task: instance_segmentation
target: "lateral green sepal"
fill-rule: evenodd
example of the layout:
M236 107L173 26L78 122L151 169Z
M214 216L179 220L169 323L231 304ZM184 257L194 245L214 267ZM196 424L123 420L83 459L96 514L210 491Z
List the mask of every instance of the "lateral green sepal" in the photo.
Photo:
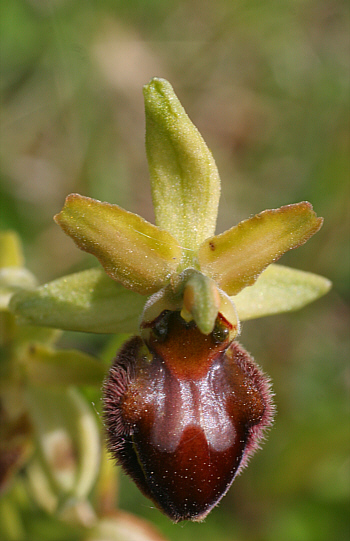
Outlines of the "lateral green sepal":
M247 320L280 313L297 310L314 301L327 293L330 289L332 285L329 280L321 276L311 273L302 271L279 265L272 264L260 275L255 284L242 290L238 295L231 298L236 307L240 320Z
M36 325L66 330L99 333L132 333L137 332L139 318L145 302L145 297L125 288L120 284L108 277L102 269L94 268L60 278L31 291L23 291L14 295L10 303L10 310L19 317L19 323L27 325Z

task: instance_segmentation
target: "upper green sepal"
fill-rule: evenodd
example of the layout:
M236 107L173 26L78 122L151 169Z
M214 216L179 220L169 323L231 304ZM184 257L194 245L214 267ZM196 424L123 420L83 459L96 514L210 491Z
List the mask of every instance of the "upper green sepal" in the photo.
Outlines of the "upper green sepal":
M163 79L153 78L144 88L146 123L146 146L152 189L153 200L157 225L171 232L181 245L188 250L196 250L203 241L214 234L216 223L220 190L220 181L214 158L196 127L192 123L174 92L170 83Z
M200 247L198 253L198 259L201 271L212 279L230 296L236 295L247 286L251 286L266 267L277 260L287 251L303 244L315 233L319 230L323 222L323 218L317 218L310 203L306 202L284 206L277 209L263 211L253 217L241 222L227 231L217 236L207 239Z
M258 278L255 284L242 290L237 296L231 297L234 303L241 321L300 309L309 303L314 301L327 293L330 289L332 285L329 280L321 276L308 272L302 271L279 265L273 264L268 267Z
M19 322L23 324L45 326L66 330L101 333L137 333L139 317L142 312L145 301L144 297L127 289L107 276L102 269L95 268L63 277L30 291L23 291L13 296L10 303L10 310L19 317Z
M144 295L152 294L165 285L176 270L182 258L182 251L178 243L170 233L162 230L135 214L129 212L116 205L105 203L77 194L71 194L66 199L64 207L60 213L55 216L55 220L68 235L72 237L78 247L96 256L109 276L121 283L127 288Z

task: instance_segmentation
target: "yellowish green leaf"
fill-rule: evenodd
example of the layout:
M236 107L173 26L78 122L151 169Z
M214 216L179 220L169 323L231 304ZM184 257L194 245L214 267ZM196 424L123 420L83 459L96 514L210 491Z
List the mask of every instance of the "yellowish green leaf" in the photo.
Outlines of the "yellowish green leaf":
M246 320L299 309L327 293L331 287L331 282L327 279L321 276L311 273L293 269L288 267L273 264L268 267L259 277L253 286L245 288L236 296L232 298L237 310L240 320Z
M34 457L27 466L25 471L29 491L30 489L30 495L39 507L43 509L49 514L53 514L56 512L59 505L59 495L50 482L50 478L46 473L46 468L44 469L42 464L37 457Z
M31 272L24 268L20 267L5 267L0 269L0 310L5 310L8 306L11 297L14 293L23 289L32 289L37 285L37 281Z
M273 210L267 210L247 220L241 222L236 226L218 236L206 240L199 249L198 257L201 271L216 281L220 287L229 295L236 295L245 287L254 284L259 275L268 265L277 260L287 251L303 244L315 233L319 230L323 222L322 218L317 218L310 203L302 202L297 204L289 205Z
M166 231L162 231L139 216L121 209L120 207L75 194L71 194L66 200L63 210L55 217L56 221L81 249L95 255L99 260L107 273L114 279L133 291L145 295L154 293L167 283L181 261L182 252L180 247L172 235Z
M144 88L146 120L146 145L152 188L152 193L157 225L171 232L182 246L189 250L196 250L206 238L213 235L215 230L220 190L220 180L213 156L196 128L191 122L169 83L163 79L154 78Z
M5 231L0 233L0 268L9 267L23 267L24 263L24 259L21 242L17 234L13 231Z

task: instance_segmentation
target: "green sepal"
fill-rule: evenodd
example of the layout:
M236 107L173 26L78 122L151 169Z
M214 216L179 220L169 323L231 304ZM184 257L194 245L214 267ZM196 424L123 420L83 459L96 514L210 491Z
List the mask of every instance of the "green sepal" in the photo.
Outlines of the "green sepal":
M31 291L23 291L13 296L10 303L10 310L19 317L19 324L46 326L65 330L100 333L133 333L137 331L139 318L145 302L144 297L127 289L107 276L102 269L94 268L60 278Z
M311 273L302 271L279 265L272 264L260 275L255 284L242 290L238 295L231 298L236 307L238 314L240 320L246 320L300 309L309 303L314 301L328 292L332 285L329 280L321 276Z
M30 385L53 387L59 386L76 385L89 385L100 386L105 375L106 369L103 363L86 353L76 350L56 350L37 343L29 346L23 356L23 362L26 377Z
M268 265L277 260L287 251L303 244L315 233L319 230L323 222L323 218L317 218L310 203L306 202L284 206L277 209L264 211L257 215L240 223L226 232L206 240L201 246L198 252L198 259L201 271L216 281L220 288L224 290L230 296L237 295L244 287L253 285L257 278Z
M66 199L64 207L60 213L54 219L75 242L79 248L92 254L98 258L108 275L128 288L143 295L152 294L165 285L176 270L182 258L182 250L172 235L168 232L162 230L135 214L129 212L116 205L105 203L77 194L71 194Z
M157 226L169 231L176 237L181 246L189 250L196 250L205 239L213 235L215 231L220 191L220 181L214 158L197 129L191 122L174 92L170 83L163 79L154 78L144 88L146 123L146 146L151 182L153 200ZM191 254L189 253L188 262L191 267Z

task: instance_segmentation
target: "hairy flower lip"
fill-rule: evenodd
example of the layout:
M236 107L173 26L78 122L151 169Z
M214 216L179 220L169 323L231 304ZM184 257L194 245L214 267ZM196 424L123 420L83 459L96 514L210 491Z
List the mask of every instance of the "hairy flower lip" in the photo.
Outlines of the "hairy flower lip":
M150 339L149 349L140 337L134 337L127 342L119 353L104 383L104 416L109 449L114 457L134 480L144 494L152 499L160 509L176 522L182 520L202 520L225 494L236 476L247 463L248 459L257 448L266 428L271 424L274 410L272 402L269 381L246 351L235 341L223 341L212 350L214 343L207 337L206 342L199 344L203 349L201 363L197 357L192 363L193 351L189 351L189 362L184 372L181 356L186 356L186 351L192 343L196 348L195 333L204 338L194 324L187 325L177 313L170 313L168 336L159 341ZM175 358L173 350L174 338L183 343Z
M182 520L202 520L226 493L237 475L257 448L265 431L271 424L274 410L269 381L246 351L236 342L225 338L220 342L215 341L214 334L204 337L194 323L187 324L177 312L169 311L160 315L153 323L148 323L151 333L146 343L138 336L131 338L119 352L104 383L104 416L109 449L116 460L134 480L144 494L153 500L159 508L175 522ZM167 333L153 334L153 330L163 320Z

